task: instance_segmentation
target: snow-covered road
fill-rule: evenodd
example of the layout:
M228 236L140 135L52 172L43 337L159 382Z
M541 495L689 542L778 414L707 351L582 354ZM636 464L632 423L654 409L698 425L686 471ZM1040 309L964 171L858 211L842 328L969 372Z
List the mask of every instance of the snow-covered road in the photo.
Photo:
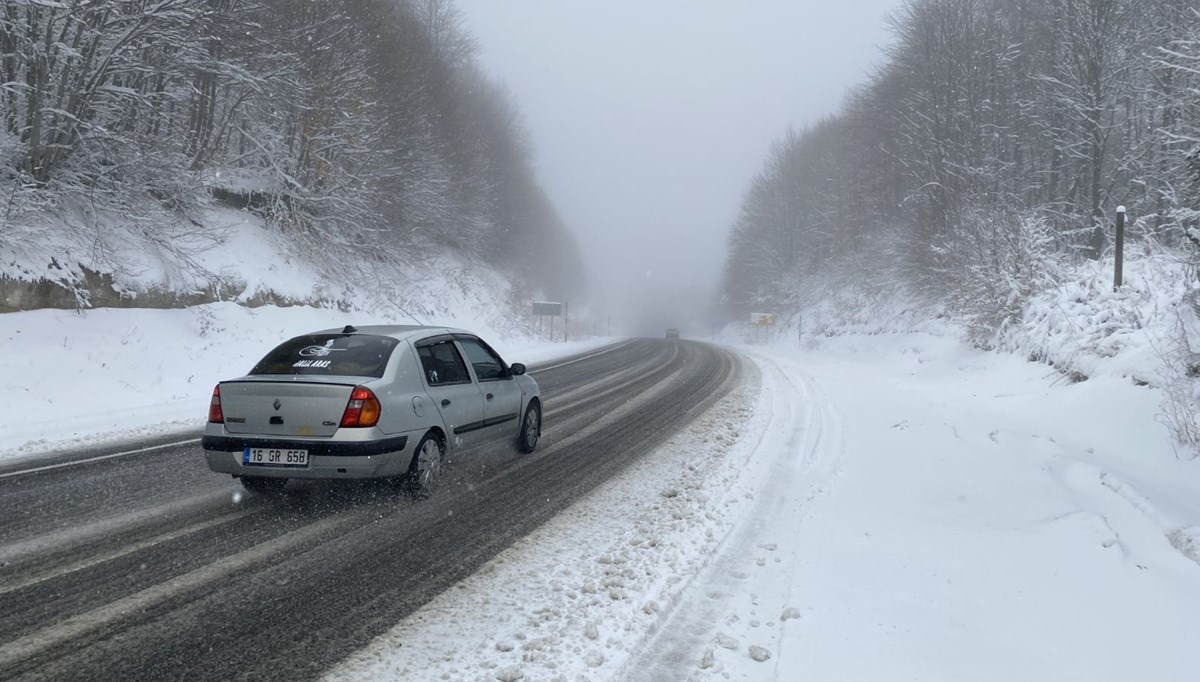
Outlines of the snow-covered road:
M1105 376L1071 385L1048 368L1013 357L965 349L951 335L885 335L827 338L802 350L747 348L758 375L663 447L510 549L331 673L330 679L565 680L793 680L1196 680L1200 670L1193 648L1200 631L1200 463L1177 459L1165 431L1156 421L1158 392Z

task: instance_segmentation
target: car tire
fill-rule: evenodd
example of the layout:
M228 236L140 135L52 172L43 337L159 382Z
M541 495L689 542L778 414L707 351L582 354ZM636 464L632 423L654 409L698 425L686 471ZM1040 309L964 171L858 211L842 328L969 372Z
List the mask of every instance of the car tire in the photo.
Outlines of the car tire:
M248 491L258 494L267 495L276 494L282 491L286 484L288 479L284 478L271 478L255 476L241 476L240 481L243 487Z
M415 450L408 474L408 483L413 492L424 495L428 494L441 476L445 461L446 447L444 441L436 432L430 431L424 435Z
M540 437L542 412L540 402L536 400L531 400L522 419L522 425L517 440L517 447L520 452L526 454L531 453L535 450Z

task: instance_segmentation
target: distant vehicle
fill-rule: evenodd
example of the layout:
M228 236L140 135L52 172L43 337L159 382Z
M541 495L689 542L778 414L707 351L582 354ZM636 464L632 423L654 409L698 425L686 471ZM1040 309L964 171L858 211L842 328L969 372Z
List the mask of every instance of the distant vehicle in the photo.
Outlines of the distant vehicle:
M670 328L666 330L665 339L671 339L678 340L680 337L679 329L675 328Z
M238 477L246 489L262 493L281 490L290 478L323 479L406 477L419 489L428 489L440 474L448 450L469 448L491 442L511 440L521 452L533 452L541 434L542 412L539 387L521 363L509 365L479 337L460 329L406 326L346 327L294 337L269 352L246 376L220 383L214 388L202 443L210 470Z

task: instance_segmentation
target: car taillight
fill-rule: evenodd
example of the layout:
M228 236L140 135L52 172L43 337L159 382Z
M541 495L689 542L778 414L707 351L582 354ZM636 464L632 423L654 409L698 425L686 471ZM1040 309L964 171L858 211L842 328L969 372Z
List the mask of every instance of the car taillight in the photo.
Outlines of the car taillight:
M214 387L212 395L208 417L208 423L223 423L224 419L220 396L219 385Z
M353 390L341 421L340 427L369 427L374 426L378 423L381 412L381 406L378 400L371 390L362 386L357 386Z

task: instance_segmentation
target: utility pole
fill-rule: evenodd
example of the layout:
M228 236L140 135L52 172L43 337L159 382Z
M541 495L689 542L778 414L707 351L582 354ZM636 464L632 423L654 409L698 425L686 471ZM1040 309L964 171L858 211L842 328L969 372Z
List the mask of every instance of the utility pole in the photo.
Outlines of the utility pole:
M1114 292L1118 291L1123 284L1123 252L1126 210L1125 206L1118 206L1116 210L1115 253L1114 282Z

